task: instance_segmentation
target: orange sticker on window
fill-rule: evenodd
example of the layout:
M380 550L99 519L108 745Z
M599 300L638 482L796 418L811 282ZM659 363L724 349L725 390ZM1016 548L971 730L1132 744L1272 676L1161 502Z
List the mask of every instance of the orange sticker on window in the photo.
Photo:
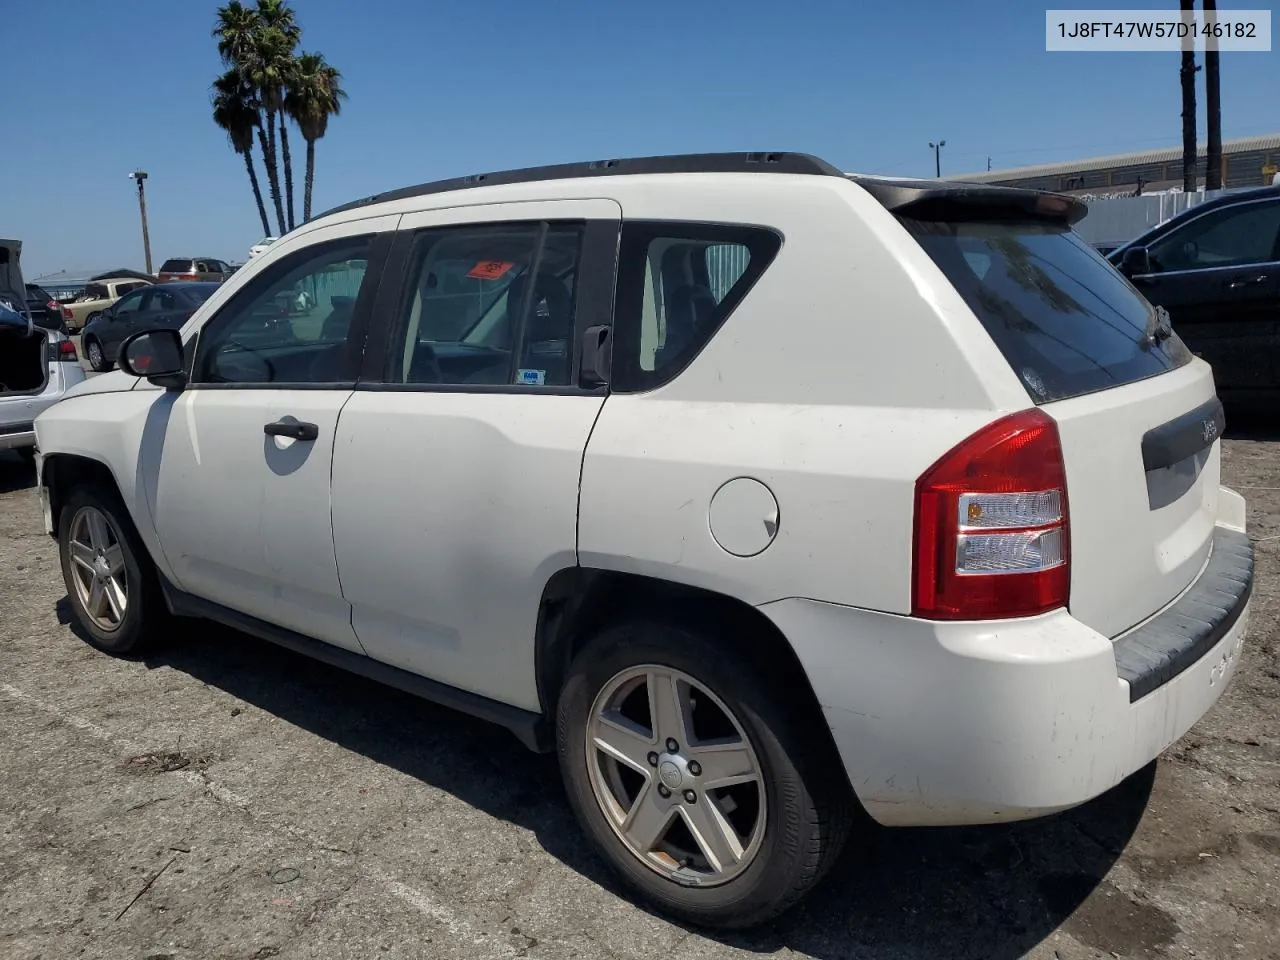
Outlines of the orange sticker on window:
M486 280L494 280L504 276L515 264L511 262L495 261L480 261L465 275L470 278Z

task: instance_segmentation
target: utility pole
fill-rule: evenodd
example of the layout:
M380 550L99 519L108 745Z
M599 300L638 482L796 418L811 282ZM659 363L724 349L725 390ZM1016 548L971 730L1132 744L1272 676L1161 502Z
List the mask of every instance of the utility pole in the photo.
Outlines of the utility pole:
M992 168L992 159L989 155L987 158L987 168L986 168L989 173Z
M1217 38L1210 32L1206 37L1206 45L1204 69L1205 77L1207 124L1207 151L1205 185L1205 190L1216 190L1222 188L1221 109L1219 61L1219 46ZM1216 22L1216 0L1202 0L1205 22L1211 31Z
M929 143L930 148L934 151L935 157L935 176L940 179L940 151L946 144L946 140L941 140L936 143L932 142Z
M145 171L138 169L127 176L136 181L137 185L140 210L146 273L152 274L152 262L149 238L144 185L148 175Z

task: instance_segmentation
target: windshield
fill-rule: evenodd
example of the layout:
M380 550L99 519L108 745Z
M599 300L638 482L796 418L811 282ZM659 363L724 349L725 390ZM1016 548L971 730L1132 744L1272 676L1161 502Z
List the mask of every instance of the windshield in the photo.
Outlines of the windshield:
M942 222L903 221L907 227L964 298L1037 404L1072 397L1154 376L1190 362L1191 354L1176 335L1154 343L1150 333L1157 323L1154 308L1113 267L1069 229L1035 223Z

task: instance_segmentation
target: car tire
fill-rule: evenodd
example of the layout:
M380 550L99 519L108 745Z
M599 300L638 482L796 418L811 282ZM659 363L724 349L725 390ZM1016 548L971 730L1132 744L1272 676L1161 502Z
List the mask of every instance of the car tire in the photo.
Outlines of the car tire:
M605 629L573 660L557 707L557 747L565 787L580 824L622 879L661 911L697 925L727 929L757 925L791 908L822 878L838 856L852 828L856 809L845 773L819 717L809 716L779 686L777 669L729 653L743 646L715 642L715 632L659 620L635 620ZM662 723L644 722L646 696L637 690L674 690L689 718L698 712L688 744L668 742ZM709 787L712 776L729 779L752 768L758 780L721 790ZM600 746L597 735L612 743L622 727L627 764ZM719 737L721 761L698 731ZM709 845L699 842L693 830L720 839ZM647 677L628 694L637 670ZM635 840L659 830L652 845ZM706 851L719 845L719 865ZM655 814L640 806L648 801L659 810Z
M96 337L89 337L85 345L85 354L91 368L96 372L108 372L112 366L111 362L107 359L101 343Z
M99 649L117 656L141 653L167 631L171 620L155 567L120 497L112 490L96 485L76 487L60 510L58 521L58 544L64 580L72 609L87 641ZM107 576L114 578L115 587L106 584Z

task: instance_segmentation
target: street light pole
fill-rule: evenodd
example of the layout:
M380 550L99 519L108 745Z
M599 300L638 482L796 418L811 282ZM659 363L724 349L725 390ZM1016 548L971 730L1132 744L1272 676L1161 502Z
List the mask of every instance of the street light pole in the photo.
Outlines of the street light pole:
M144 185L149 174L139 169L128 175L135 180L137 184L144 249L145 265L147 274L152 274L152 262L149 238Z
M929 145L933 150L935 155L935 176L940 179L940 151L946 144L946 140L941 140L935 143L930 141Z

